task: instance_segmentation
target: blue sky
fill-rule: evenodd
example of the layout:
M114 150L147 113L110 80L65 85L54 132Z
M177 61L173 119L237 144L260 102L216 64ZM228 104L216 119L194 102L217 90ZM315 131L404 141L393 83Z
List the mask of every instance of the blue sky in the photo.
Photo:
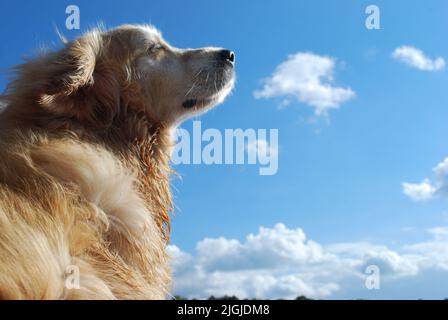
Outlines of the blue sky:
M58 47L55 25L70 39L101 21L109 28L124 23L151 23L161 30L165 38L176 47L220 46L235 50L237 58L237 84L233 93L222 106L201 117L203 128L254 128L279 129L279 170L275 176L259 176L258 167L249 165L232 166L180 165L175 168L182 178L173 180L176 205L172 238L178 282L174 292L192 296L227 293L251 296L292 296L294 291L321 298L447 298L448 271L447 232L448 223L447 196L435 189L445 190L446 171L432 172L433 168L448 156L447 93L448 69L428 70L415 64L415 51L403 53L413 61L407 63L392 53L405 45L421 50L432 63L438 57L448 59L448 43L446 39L448 4L445 0L433 0L417 3L402 0L388 1L204 1L48 1L26 1L2 2L0 69L5 70L43 46ZM354 95L323 116L316 116L309 100L286 97L256 99L253 91L260 90L279 65L298 52L333 60L331 87L351 88ZM373 260L385 270L381 290L366 290L362 276L364 264ZM65 7L70 4L77 4L81 11L81 31L65 30ZM365 9L371 3L381 9L381 30L367 30ZM423 192L421 184L426 177L427 181L426 201L416 201L415 192ZM413 195L403 193L402 182L414 184ZM274 265L280 251L286 255L283 267ZM5 87L8 79L4 73L0 76L0 89ZM254 237L267 246L261 249L252 241ZM200 275L189 269L192 264L202 270ZM285 98L291 101L287 107L278 108ZM242 266L233 259L252 260ZM215 261L208 250L219 251ZM191 130L191 120L181 126ZM302 237L301 232L314 241L310 243ZM224 286L219 279L231 279ZM267 289L259 283L272 283Z

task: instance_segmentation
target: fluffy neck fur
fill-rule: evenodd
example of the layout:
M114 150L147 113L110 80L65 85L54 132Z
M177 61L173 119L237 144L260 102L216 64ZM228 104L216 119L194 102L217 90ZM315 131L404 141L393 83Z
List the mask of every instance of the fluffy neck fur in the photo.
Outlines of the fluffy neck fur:
M41 134L49 138L62 138L74 136L88 143L99 145L114 153L127 167L138 175L139 189L144 200L153 212L156 207L158 211L152 213L166 241L169 237L170 227L170 213L172 209L172 203L169 180L171 171L169 166L171 142L170 137L170 129L162 124L154 122L145 114L130 106L121 99L115 100L121 105L115 105L111 108L110 100L102 107L107 116L111 120L95 129L95 117L84 123L75 117L67 117L54 114L43 108L36 102L28 101L21 96L21 92L12 92L7 95L8 106L0 115L0 130L13 133L20 132L18 136L14 134L10 135L11 139L23 138L30 134ZM24 82L28 79L17 78L16 83ZM98 112L98 118L102 114Z
M61 51L48 54L16 68L15 78L2 99L7 106L0 114L0 256L0 298L114 298L131 299L164 298L169 291L170 281L168 258L165 249L170 229L169 215L172 205L169 184L170 127L157 120L151 113L151 99L144 99L139 87L134 81L133 59L119 51L124 45L109 41L97 33L92 33L66 45ZM81 290L66 290L64 283L64 270L68 264L80 267Z
M110 36L94 31L68 44L60 52L50 53L15 68L16 79L10 84L5 99L8 106L0 115L0 130L5 130L43 134L55 138L73 135L86 142L101 145L112 152L138 175L139 189L149 208L157 208L158 212L153 213L164 236L168 238L170 227L169 215L172 205L169 183L170 128L162 123L155 121L148 105L152 101L141 101L142 89L132 80L136 75L133 59L126 50L126 38L116 34L113 42Z

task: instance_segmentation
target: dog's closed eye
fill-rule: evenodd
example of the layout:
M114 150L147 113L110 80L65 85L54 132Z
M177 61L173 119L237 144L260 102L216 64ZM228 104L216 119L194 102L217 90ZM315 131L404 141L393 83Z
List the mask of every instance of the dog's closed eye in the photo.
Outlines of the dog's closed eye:
M151 55L156 55L162 51L163 49L164 51L164 49L163 45L159 44L155 44L153 45L148 49L148 53Z

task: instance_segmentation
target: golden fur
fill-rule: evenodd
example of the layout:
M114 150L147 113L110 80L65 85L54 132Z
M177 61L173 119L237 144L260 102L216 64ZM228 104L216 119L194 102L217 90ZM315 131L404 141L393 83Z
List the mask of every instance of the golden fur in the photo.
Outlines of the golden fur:
M173 89L167 85L172 79L151 69L145 75L140 64L152 66L157 62L158 69L164 70L166 59L176 59L180 65L186 64L185 59L201 59L216 49L204 49L197 58L191 58L193 53L170 47L153 28L145 26L124 26L108 32L93 31L68 44L61 50L27 62L15 69L15 79L9 86L4 99L6 107L0 114L0 299L165 299L169 293L171 281L169 261L165 251L170 229L169 215L171 210L169 154L172 145L170 134L174 126L187 115L173 95L177 90L182 98L186 95L180 81ZM67 288L67 270L73 265L79 270L80 288ZM210 105L218 103L229 90L230 84L207 94L215 96ZM163 44L164 49L149 58L145 55L155 43ZM192 76L184 77L185 89L191 86ZM188 74L178 69L177 74Z

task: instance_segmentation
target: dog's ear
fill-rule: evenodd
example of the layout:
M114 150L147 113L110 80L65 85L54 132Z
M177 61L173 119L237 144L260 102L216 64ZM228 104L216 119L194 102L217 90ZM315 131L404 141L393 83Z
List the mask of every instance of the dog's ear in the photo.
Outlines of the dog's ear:
M45 68L45 77L40 81L37 100L41 107L54 114L76 118L81 121L93 123L97 126L108 125L118 111L120 100L120 88L116 75L106 62L107 58L102 55L105 46L100 32L91 32L76 40L67 44L65 48L53 55L47 56L47 65L41 67Z
M39 102L43 107L58 111L57 100L62 98L66 98L76 94L83 88L86 88L92 85L94 81L93 75L94 73L100 46L99 38L93 35L88 35L69 43L60 51L48 57L47 65L43 66L46 70L40 93Z

